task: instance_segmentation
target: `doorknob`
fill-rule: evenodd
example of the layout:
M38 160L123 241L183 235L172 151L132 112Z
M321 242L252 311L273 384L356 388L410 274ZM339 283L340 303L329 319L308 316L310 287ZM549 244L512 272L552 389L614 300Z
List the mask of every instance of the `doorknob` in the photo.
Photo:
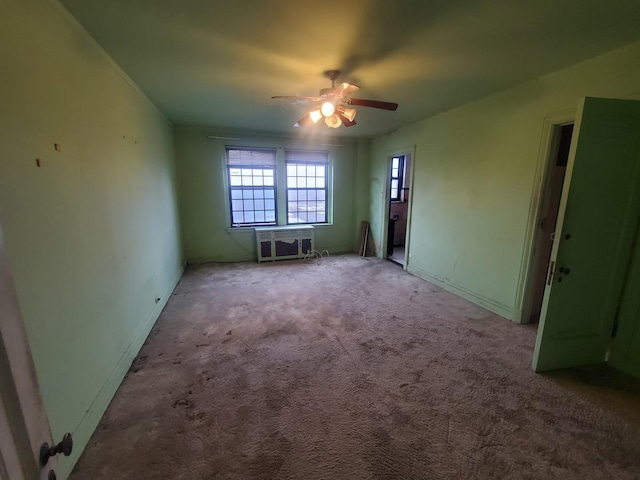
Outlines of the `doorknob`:
M40 451L40 462L43 466L47 464L49 458L59 453L63 453L64 456L68 456L72 453L73 445L73 441L71 433L66 433L63 437L62 441L55 446L51 447L46 442L42 444Z

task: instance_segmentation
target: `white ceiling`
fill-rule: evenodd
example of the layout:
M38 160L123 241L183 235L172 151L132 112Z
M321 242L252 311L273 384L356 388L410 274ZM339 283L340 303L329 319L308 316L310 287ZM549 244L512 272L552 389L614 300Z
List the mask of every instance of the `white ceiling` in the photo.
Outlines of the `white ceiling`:
M295 134L293 123L307 111L309 106L269 99L274 95L316 95L318 90L331 84L321 73L328 69L342 69L342 79L362 86L356 97L400 103L396 113L358 107L357 126L331 131L342 136L375 136L640 39L640 0L224 0L60 0L79 21L174 124L220 127L226 129ZM324 124L305 128L325 130Z

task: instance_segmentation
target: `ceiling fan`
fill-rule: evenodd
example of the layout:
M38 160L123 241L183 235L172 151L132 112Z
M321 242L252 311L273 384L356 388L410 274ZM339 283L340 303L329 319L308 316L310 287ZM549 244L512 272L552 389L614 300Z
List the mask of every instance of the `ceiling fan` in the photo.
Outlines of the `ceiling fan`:
M356 110L349 106L361 106L394 111L399 107L397 103L379 101L354 98L349 97L350 94L360 89L358 86L345 82L336 87L334 82L341 72L337 70L330 70L323 73L331 80L332 84L330 88L321 89L318 96L273 96L272 99L299 99L315 102L322 102L320 106L315 107L295 123L294 127L299 127L312 123L316 123L323 118L326 125L331 128L337 128L344 124L346 128L356 125L355 119Z

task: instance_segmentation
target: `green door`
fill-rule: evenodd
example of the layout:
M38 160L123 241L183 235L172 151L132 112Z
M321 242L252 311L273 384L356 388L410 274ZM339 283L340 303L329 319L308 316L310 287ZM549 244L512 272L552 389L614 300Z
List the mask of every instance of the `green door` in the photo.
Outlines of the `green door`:
M640 378L640 259L640 231L636 236L632 261L629 269L617 320L616 334L611 346L609 362L612 366Z
M579 105L556 228L549 272L533 359L533 370L540 371L603 362L612 339L611 334L623 291L640 209L640 101L585 98Z

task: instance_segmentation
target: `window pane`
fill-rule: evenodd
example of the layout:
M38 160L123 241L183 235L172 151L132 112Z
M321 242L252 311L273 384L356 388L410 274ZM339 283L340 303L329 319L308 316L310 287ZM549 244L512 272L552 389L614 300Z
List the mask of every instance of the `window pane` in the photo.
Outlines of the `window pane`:
M391 187L392 191L395 190L397 191L398 187L398 182L400 182L396 179L395 179L391 181Z
M313 223L326 221L326 214L325 210L326 204L326 165L322 164L306 163L297 163L292 162L288 165L288 173L287 182L288 194L287 215L288 223ZM291 170L295 166L295 176L290 174Z
M398 190L396 189L392 189L391 192L391 198L396 199L398 198Z
M253 185L251 176L242 176L242 185L245 186L251 186Z
M392 169L392 178L398 178L399 176L399 170L397 168L393 168L395 169Z
M392 168L397 170L399 167L399 159L398 157L394 157L392 160Z
M275 213L275 150L243 150L227 149L227 155L231 202L231 218L233 224L272 223L276 222ZM266 190L263 186L269 186Z

